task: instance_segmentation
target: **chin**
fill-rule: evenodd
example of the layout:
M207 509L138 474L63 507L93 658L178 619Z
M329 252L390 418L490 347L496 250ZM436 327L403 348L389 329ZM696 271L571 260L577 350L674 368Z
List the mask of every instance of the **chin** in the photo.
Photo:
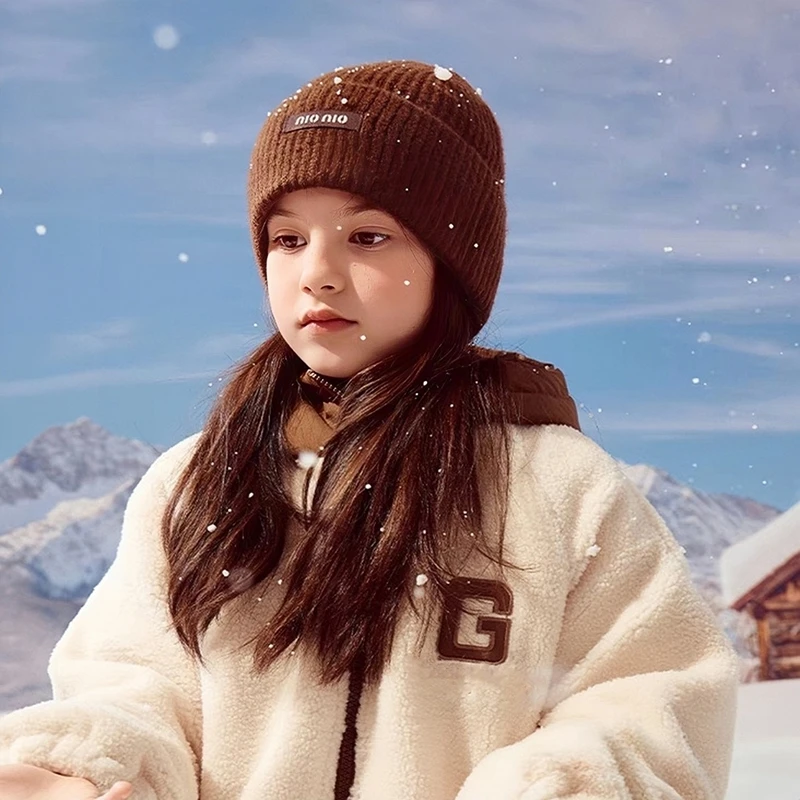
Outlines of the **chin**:
M360 362L356 362L338 357L331 353L300 353L299 355L308 368L322 375L334 378L349 379L367 365Z

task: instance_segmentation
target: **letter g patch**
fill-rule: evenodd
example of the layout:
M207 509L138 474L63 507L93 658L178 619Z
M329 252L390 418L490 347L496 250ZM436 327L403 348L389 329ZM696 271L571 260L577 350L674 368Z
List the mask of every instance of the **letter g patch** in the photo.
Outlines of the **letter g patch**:
M485 579L458 577L451 580L443 612L437 648L440 659L500 663L507 659L511 621L508 617L512 612L513 596L509 588L502 582ZM474 632L489 637L487 645L467 643L460 640L461 626L467 619L474 620ZM492 602L492 615L482 615L467 611L466 605L469 600L487 600Z

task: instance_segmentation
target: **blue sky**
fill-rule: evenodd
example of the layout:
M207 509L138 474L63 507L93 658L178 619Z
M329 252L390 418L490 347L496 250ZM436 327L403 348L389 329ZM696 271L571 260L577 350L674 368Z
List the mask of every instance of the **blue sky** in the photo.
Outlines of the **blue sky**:
M166 446L199 428L222 371L268 333L269 318L250 249L244 192L250 149L266 113L308 79L336 67L370 60L414 58L454 68L482 90L505 132L510 225L506 264L496 307L482 341L556 363L567 376L585 431L620 459L654 464L702 489L746 495L783 509L800 500L800 50L800 19L795 0L733 0L638 2L631 0L364 0L222 3L133 0L0 0L0 459L10 457L44 428L86 415L115 432Z

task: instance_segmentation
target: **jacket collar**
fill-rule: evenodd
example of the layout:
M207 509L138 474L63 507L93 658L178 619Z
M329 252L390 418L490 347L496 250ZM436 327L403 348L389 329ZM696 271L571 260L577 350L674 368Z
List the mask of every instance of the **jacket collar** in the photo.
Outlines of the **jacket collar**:
M561 424L580 430L576 405L568 390L563 372L551 364L534 360L516 352L474 348L478 358L497 358L505 372L514 403L514 418L505 421L515 424L526 425ZM305 450L316 452L331 438L339 418L340 403L347 380L327 377L308 369L299 376L303 398L290 418L287 428L287 436L294 452Z
M580 431L580 426L576 404L570 395L565 377L562 371L552 364L535 360L516 352L492 350L484 348L474 348L481 357L498 359L505 372L514 403L515 418L505 421L522 425L540 425L551 424L568 426Z

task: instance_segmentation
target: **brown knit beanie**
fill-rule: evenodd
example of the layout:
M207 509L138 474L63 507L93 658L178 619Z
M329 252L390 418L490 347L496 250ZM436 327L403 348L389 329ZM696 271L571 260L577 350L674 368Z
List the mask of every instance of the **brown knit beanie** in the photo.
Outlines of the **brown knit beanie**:
M264 224L270 208L282 194L303 188L320 187L339 189L359 195L391 214L412 231L459 281L475 318L474 336L489 318L500 278L506 234L503 149L500 131L493 113L475 88L451 70L413 61L389 61L339 68L304 85L269 114L256 140L250 165L248 195L251 230L257 265L265 278Z

